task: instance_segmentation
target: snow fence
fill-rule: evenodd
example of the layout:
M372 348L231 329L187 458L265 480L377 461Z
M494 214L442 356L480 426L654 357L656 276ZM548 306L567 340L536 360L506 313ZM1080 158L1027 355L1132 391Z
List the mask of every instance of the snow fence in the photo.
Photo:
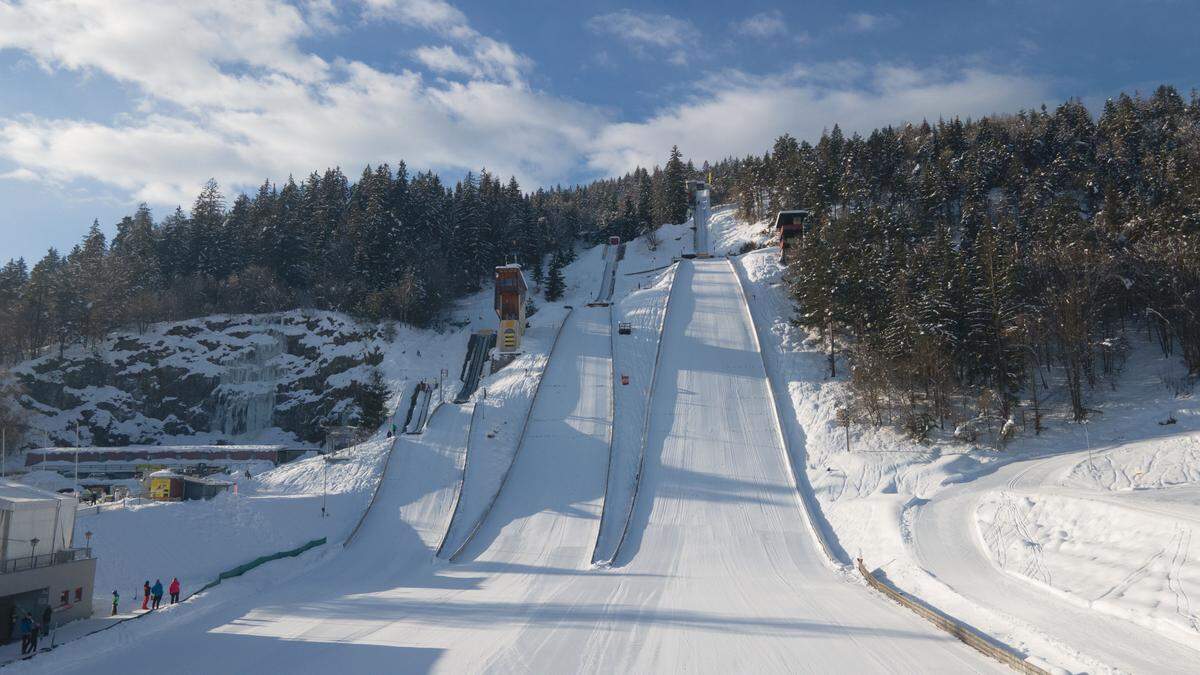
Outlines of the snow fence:
M258 557L251 561L219 573L218 577L201 588L191 595L199 594L220 584L223 580L240 576L266 563L289 557L296 557L312 549L327 543L327 539L324 537L307 542L296 548Z
M327 539L324 537L307 542L299 547L288 550L262 556L228 570L220 572L216 578L197 590L182 598L180 602L184 602L217 586L224 580L241 576L266 563L289 557L296 557L312 549L327 544ZM42 652L50 651L67 644L157 613L156 611L146 611L131 617L123 618L98 629L60 643L53 643L47 648L41 648Z
M974 629L953 618L939 612L914 597L883 581L865 567L863 560L859 558L856 565L859 572L871 587L935 625L981 653L1005 664L1017 671L1031 675L1050 675L1050 672L1026 660L1016 653L996 643Z

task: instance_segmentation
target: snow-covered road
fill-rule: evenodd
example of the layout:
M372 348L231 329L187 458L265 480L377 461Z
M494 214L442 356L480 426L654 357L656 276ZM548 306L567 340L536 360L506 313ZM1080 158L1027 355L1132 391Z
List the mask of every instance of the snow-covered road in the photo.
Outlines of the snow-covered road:
M941 492L931 501L916 508L913 518L913 542L921 565L943 583L970 601L1002 615L1007 622L1042 635L1062 650L1125 672L1195 673L1197 652L1157 632L1069 601L1045 587L1002 571L988 558L976 527L976 508L980 500L998 491L1023 491L1071 494L1055 486L1070 469L1087 458L1087 454L1075 452L1049 458L1011 463L993 473ZM1090 498L1117 501L1117 497L1094 495Z
M611 570L588 565L602 505L611 419L611 383L608 309L580 309L568 321L534 408L530 431L490 515L458 564L450 565L432 555L447 524L461 470L467 411L446 406L435 415L422 439L400 438L376 505L354 545L267 568L219 588L220 595L145 620L121 632L91 636L18 669L52 668L56 672L150 670L158 655L172 672L721 672L1002 672L1002 668L828 566L810 535L770 411L766 375L735 275L724 260L680 263L665 333L659 384L651 403L645 472L626 547Z

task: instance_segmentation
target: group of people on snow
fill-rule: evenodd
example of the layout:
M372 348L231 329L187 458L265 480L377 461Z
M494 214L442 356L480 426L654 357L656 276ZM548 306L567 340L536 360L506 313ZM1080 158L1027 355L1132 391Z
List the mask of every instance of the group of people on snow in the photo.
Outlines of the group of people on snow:
M143 587L143 598L142 609L159 609L164 592L164 588L161 580L157 580L152 587L147 579ZM167 590L170 594L170 604L174 604L178 602L181 587L178 578L174 578Z
M164 593L164 587L160 578L152 586L148 579L144 583L142 592L143 600L141 609L146 610L159 609ZM167 588L170 598L170 604L176 604L180 600L181 584L176 576ZM114 590L112 594L112 616L117 614L120 597L118 591Z
M18 624L18 630L22 640L21 655L31 655L37 652L40 637L49 635L52 613L52 609L47 605L43 610L40 624L35 620L32 614L26 612Z

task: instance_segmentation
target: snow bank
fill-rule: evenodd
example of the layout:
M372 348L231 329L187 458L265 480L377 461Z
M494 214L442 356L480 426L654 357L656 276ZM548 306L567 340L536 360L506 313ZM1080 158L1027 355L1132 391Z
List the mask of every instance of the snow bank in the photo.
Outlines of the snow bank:
M761 248L767 246L772 236L770 229L770 221L766 220L753 223L749 223L738 218L736 205L724 205L711 208L709 222L709 242L713 255L739 254L744 247Z
M1064 480L1065 485L1104 490L1124 490L1158 488L1196 483L1200 483L1200 433L1193 432L1179 435L1126 444L1075 465Z
M1193 503L1191 519L1146 508L1130 501L1123 504L1076 496L1005 491L990 493L981 500L974 516L978 533L995 564L1007 572L1054 590L1071 601L1151 628L1200 649L1200 605L1193 605L1190 598L1200 598L1200 542L1192 543L1192 528L1200 524L1200 507Z

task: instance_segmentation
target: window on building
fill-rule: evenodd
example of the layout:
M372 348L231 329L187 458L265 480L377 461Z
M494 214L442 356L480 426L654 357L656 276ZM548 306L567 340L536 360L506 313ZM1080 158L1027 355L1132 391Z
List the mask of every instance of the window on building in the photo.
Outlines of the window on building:
M70 591L65 589L61 594L60 601L60 605L64 605L68 604Z
M80 602L82 599L83 590L82 587L78 587L75 589L74 596L75 602Z

